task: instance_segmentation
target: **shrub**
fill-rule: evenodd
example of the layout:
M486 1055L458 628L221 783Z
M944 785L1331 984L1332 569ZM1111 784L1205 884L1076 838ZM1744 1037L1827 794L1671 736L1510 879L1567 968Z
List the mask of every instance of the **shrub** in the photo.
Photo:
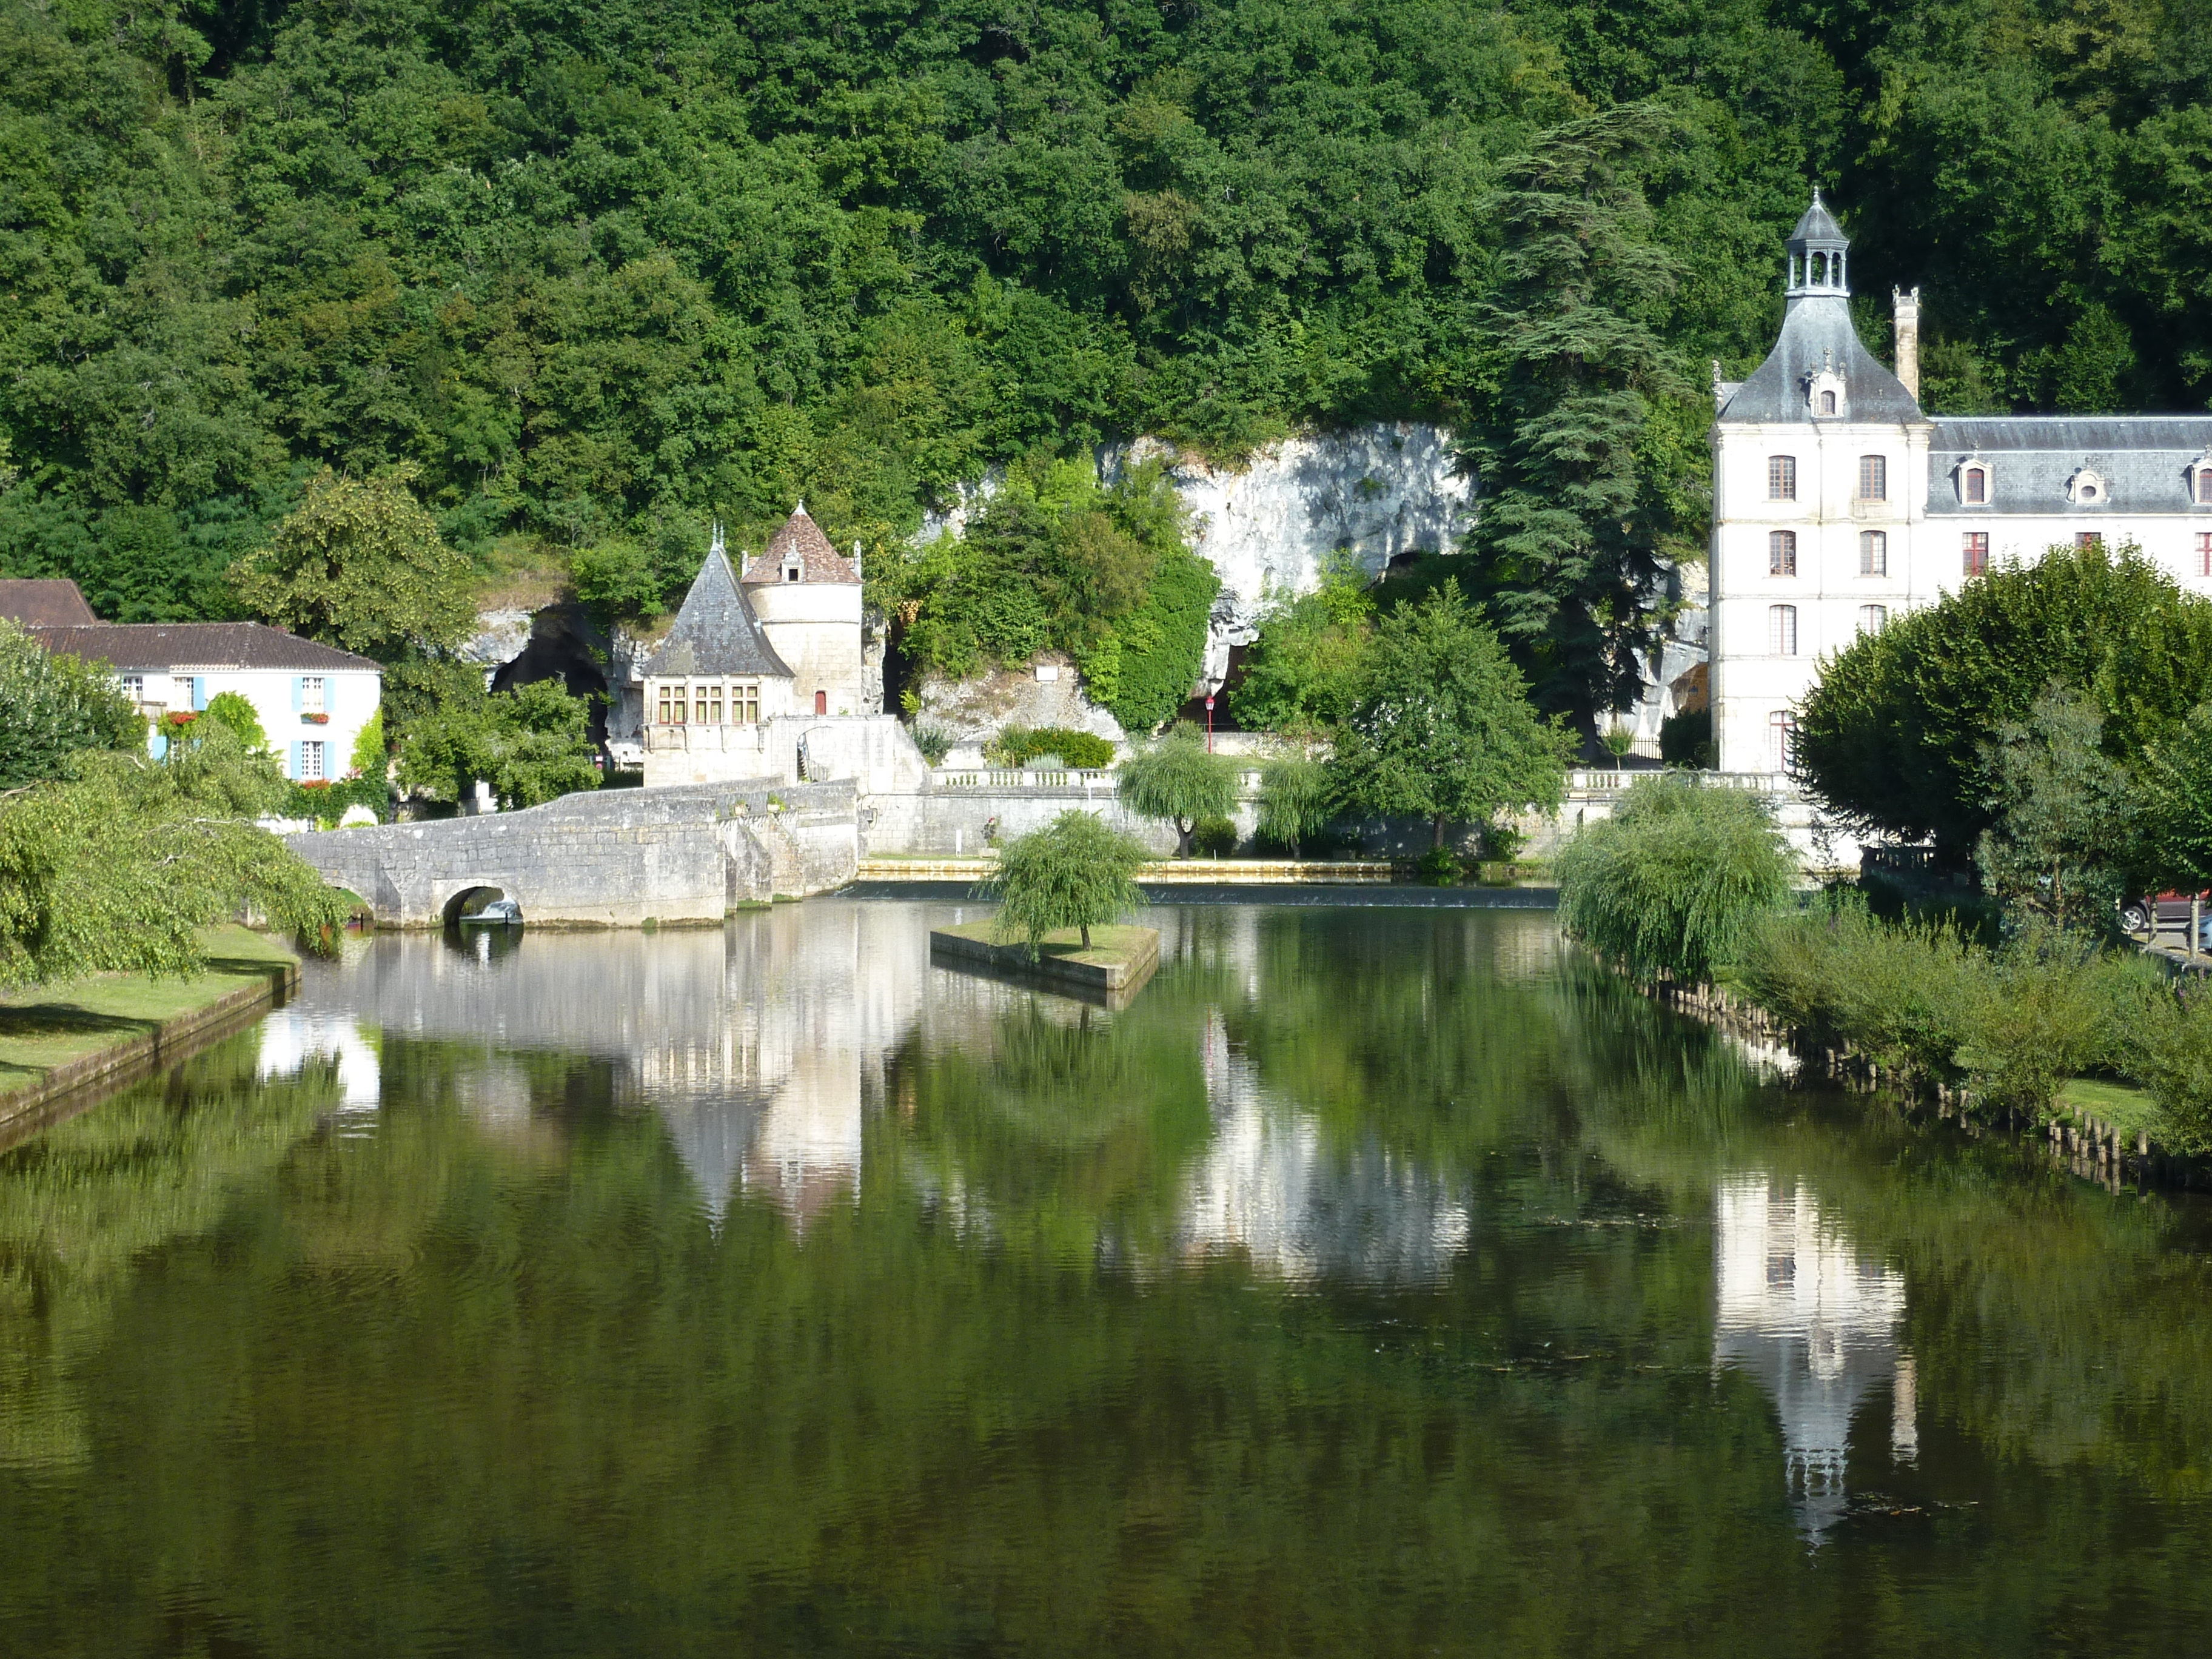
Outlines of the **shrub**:
M1233 822L1226 817L1210 817L1201 820L1194 826L1191 842L1199 856L1218 858L1232 855L1237 845L1238 836Z
M939 766L953 746L955 739L951 732L940 726L915 725L912 729L911 737L927 764L933 768Z
M1662 720L1659 738L1660 757L1663 763L1671 766L1711 769L1717 763L1711 710L1707 709L1680 712Z
M1811 912L1760 917L1747 933L1736 979L1747 995L1779 1021L1849 1044L1885 1068L1911 1067L1940 1080L1957 1076L1956 1054L1970 1031L1974 996L1969 980L1983 965L1983 957L1954 928L1941 924L1886 926L1871 915L1860 894L1850 891L1831 895Z
M377 775L314 784L290 782L277 812L283 817L313 820L321 829L335 828L350 806L362 805L374 812L380 823L392 818L391 787L380 770Z
M1133 878L1150 855L1134 839L1111 830L1092 813L1072 809L1058 815L1049 825L1008 842L1000 853L997 873L981 890L1000 902L995 927L1001 939L1024 938L1032 961L1045 934L1060 929L1078 928L1085 948L1091 946L1091 930L1146 902Z
M225 691L209 698L204 712L208 718L228 727L250 752L262 752L269 748L266 733L251 702L240 694Z
M1079 729L1054 727L1031 728L1009 724L985 749L986 757L995 763L1015 769L1045 756L1056 756L1068 766L1080 769L1100 769L1112 765L1115 749L1110 741Z
M1717 967L1735 961L1751 924L1786 901L1796 866L1764 800L1751 793L1705 785L1688 773L1666 773L1639 781L1626 793L1613 819L1586 826L1567 842L1556 860L1561 921L1567 929L1641 980L1710 981Z
M2212 1148L2212 987L2200 983L2147 1003L2136 1023L2134 1048L2127 1072L2148 1090L2166 1116L2172 1141L2185 1150L2200 1152Z
M1416 865L1423 880L1431 884L1442 885L1456 884L1461 875L1461 861L1457 854L1448 848L1432 848L1423 854Z

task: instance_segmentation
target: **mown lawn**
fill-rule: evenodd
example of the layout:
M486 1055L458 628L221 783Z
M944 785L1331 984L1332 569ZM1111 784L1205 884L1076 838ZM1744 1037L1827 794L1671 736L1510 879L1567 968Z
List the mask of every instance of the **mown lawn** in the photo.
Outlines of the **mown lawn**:
M163 1024L258 982L265 982L270 968L295 960L293 953L278 941L241 927L229 926L208 931L209 970L195 978L150 980L138 975L106 975L0 995L0 1097L40 1082L48 1072L103 1048L154 1032Z

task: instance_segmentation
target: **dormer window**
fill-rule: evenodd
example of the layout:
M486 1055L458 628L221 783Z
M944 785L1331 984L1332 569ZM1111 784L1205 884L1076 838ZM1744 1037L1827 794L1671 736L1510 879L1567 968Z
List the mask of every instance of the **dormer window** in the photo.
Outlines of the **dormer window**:
M2212 506L2212 448L2209 448L2192 463L2188 470L2191 498L2193 503L2201 506Z
M2100 507L2106 504L2109 496L2106 483L2100 473L2089 467L2083 467L2072 475L2068 483L2069 501L2078 507Z
M1838 403L1836 392L1831 390L1823 390L1819 394L1820 406L1820 414L1832 416L1837 413Z
M1808 405L1815 418L1832 418L1843 415L1846 409L1846 386L1842 378L1828 364L1811 374L1806 380Z
M799 582L802 579L802 566L798 559L794 558L786 562L782 569L782 580L787 583Z
M1985 504L1987 500L1987 472L1981 468L1971 468L1964 474L1964 500L1970 504Z
M1993 467L1988 460L1979 456L1970 456L1959 463L1954 471L1958 500L1962 505L1978 507L1989 505L1993 498Z

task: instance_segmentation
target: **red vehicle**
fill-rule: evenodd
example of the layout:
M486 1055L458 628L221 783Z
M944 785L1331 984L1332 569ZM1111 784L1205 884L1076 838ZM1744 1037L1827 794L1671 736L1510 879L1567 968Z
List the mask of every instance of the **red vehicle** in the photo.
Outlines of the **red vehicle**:
M2201 949L2212 940L2212 891L2193 895L2184 892L2166 891L2151 897L2124 901L2118 915L2123 930L2135 934L2150 929L2154 914L2158 932L2174 931L2186 935L2193 898L2198 906Z

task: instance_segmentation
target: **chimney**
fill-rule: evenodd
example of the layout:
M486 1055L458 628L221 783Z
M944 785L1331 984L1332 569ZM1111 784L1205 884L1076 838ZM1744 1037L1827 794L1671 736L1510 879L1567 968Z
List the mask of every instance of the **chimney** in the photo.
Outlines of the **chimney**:
M1918 337L1920 290L1917 285L1909 292L1894 287L1893 292L1895 375L1917 404L1920 398Z

